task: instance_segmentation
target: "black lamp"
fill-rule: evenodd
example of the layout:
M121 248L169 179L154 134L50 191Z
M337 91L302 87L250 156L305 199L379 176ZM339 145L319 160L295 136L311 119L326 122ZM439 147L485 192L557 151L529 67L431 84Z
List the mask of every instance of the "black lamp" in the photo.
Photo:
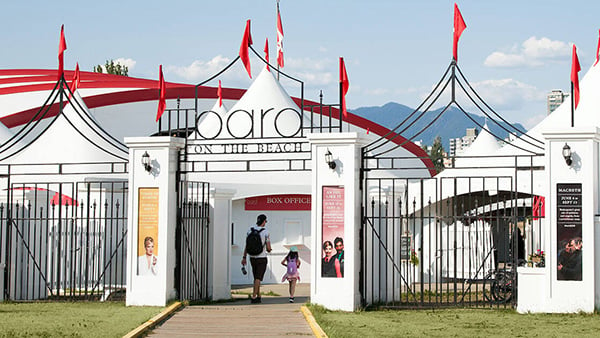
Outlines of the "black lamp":
M570 146L566 143L565 144L562 150L562 154L568 166L571 166L572 162L572 154Z
M325 160L328 165L331 170L332 168L332 170L336 168L336 164L333 158L332 154L328 148L327 151L325 154Z
M145 152L142 156L142 165L143 165L145 170L149 173L151 172L152 168L150 161L150 156L146 150Z

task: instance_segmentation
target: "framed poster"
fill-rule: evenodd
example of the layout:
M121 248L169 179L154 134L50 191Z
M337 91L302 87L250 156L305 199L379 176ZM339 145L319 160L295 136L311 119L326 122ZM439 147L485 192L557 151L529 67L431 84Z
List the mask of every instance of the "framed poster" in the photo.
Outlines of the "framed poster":
M401 236L400 246L401 258L403 260L410 260L411 256L411 236Z
M323 249L321 272L321 277L343 278L344 272L344 200L344 186L322 186L322 251Z
M582 281L582 183L557 183L557 190L557 280Z
M138 258L137 275L157 275L158 271L157 266L159 245L158 240L159 202L159 188L139 188L138 193L138 247L137 254Z

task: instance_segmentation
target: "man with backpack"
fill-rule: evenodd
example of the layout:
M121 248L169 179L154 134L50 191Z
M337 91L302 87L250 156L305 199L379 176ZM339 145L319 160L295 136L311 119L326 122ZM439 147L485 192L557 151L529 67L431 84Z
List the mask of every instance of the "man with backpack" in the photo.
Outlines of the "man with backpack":
M251 303L261 303L260 290L260 286L266 270L267 264L267 253L271 251L271 246L269 233L266 228L267 218L265 214L260 214L257 218L256 225L251 226L247 233L246 242L241 263L244 267L247 263L246 256L250 254L250 261L254 278L253 291L251 299Z

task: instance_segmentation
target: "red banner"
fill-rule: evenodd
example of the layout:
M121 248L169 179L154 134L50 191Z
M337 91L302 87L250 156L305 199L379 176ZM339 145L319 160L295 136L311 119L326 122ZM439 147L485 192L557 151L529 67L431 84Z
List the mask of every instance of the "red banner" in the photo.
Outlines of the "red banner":
M278 210L285 211L302 210L307 211L311 210L311 196L303 194L286 194L284 195L274 195L260 196L248 198L245 199L245 210Z

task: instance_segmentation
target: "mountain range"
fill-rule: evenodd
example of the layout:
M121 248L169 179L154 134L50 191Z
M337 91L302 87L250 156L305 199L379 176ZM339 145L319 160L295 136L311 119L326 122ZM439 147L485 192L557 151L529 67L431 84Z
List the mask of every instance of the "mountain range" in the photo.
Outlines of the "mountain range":
M516 123L510 126L493 115L495 122L485 117L471 113L464 113L455 106L452 106L438 117L444 108L429 111L425 113L405 131L401 132L402 136L414 142L421 141L423 144L431 146L437 136L440 136L445 150L449 151L449 140L452 138L460 138L465 136L466 129L475 127L479 132L481 128L475 124L472 120L476 121L479 125L483 126L487 120L488 127L491 133L499 138L504 139L508 137L508 131L515 132L515 128L521 131L526 132L525 128L520 124ZM415 109L395 102L391 102L382 106L362 107L350 111L355 114L381 125L391 130L404 121ZM412 123L421 112L416 112L409 121L404 123L396 132L403 130L408 124Z

